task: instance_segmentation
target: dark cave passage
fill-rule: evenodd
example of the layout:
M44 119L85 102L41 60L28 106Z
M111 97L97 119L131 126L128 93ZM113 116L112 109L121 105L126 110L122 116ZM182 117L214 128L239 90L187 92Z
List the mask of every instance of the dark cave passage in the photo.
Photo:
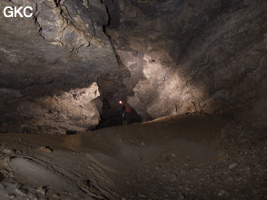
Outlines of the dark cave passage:
M123 119L121 111L121 106L118 105L116 108L112 108L106 109L104 106L100 117L101 119L99 124L95 127L97 129L109 127L123 125ZM131 112L128 113L127 120L127 124L132 124L139 123L143 122L142 118L139 116L133 108L131 108Z
M263 1L208 1L201 2L181 1L144 1L109 0L100 2L57 1L32 4L34 18L7 18L1 15L1 47L0 52L1 68L0 95L2 115L0 119L0 132L25 132L59 134L64 134L68 131L81 132L91 129L116 125L120 124L118 101L122 100L128 103L133 111L129 119L131 123L151 120L165 116L182 115L186 113L202 113L232 116L235 120L260 129L266 129L266 62L266 36L265 32L266 14L262 8L267 4ZM1 1L2 6L11 6L11 1ZM104 98L108 103L108 109Z
M266 0L205 0L201 1L187 0L54 0L0 0L0 112L0 200L38 200L45 199L56 200L60 199L79 200L142 200L245 199L267 199L266 169L267 139L266 135L267 125L267 25ZM18 15L9 18L4 15L7 7L23 12L25 7L32 11L30 17Z

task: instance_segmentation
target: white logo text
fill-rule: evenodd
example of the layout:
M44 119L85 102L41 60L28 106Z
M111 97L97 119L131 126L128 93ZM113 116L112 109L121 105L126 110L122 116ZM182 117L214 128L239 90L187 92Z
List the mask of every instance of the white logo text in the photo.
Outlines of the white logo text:
M33 11L33 8L30 6L22 7L22 6L18 8L15 6L14 8L10 6L6 6L3 11L5 17L9 18L11 17L15 17L19 16L20 17L24 17L28 18L32 17L33 13L26 14L28 13L25 11L29 10Z

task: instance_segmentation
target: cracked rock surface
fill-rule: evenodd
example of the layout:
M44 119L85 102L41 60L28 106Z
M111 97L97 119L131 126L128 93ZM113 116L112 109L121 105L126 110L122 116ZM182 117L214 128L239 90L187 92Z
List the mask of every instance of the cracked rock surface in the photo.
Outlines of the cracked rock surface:
M31 127L29 131L61 134L67 131L82 131L95 126L102 118L103 126L121 124L118 101L123 99L132 109L131 122L138 122L165 116L196 112L228 116L263 130L267 127L266 78L267 66L266 0L235 0L217 1L207 0L199 2L188 0L160 0L156 1L144 0L139 1L131 0L90 0L76 1L32 0L1 0L0 7L29 5L33 7L33 18L6 18L0 14L1 35L0 46L0 107L2 114L0 120L0 132L23 132L24 127ZM97 106L82 106L87 114L56 107L51 117L51 105L46 103L43 110L38 108L44 106L40 99L54 99L50 102L56 102L58 97L64 93L85 88L95 82L99 86L100 97L91 103ZM52 121L51 126L42 126L39 121ZM76 109L75 101L70 100L67 104ZM79 113L79 118L67 113ZM60 120L57 119L55 112L59 112Z
M267 15L265 9L267 1L203 1L199 2L193 1L135 1L120 0L114 1L113 6L109 5L111 18L118 19L111 22L111 26L107 27L107 32L111 37L116 52L119 56L122 64L131 73L124 80L124 84L129 92L128 99L129 104L133 107L142 118L156 118L162 116L196 112L213 113L232 116L237 120L242 121L257 127L266 128L266 88L267 58L266 39ZM163 11L169 9L169 14ZM122 13L119 17L115 13Z
M26 127L27 131L36 132L64 134L67 131L83 131L99 123L99 117L101 110L101 103L89 102L99 96L99 92L83 99L83 103L76 103L75 96L79 93L90 93L92 89L85 90L98 79L101 73L115 73L117 66L117 61L110 42L108 38L103 32L103 25L107 24L108 18L106 11L105 6L98 1L74 1L61 1L57 5L56 1L47 0L41 1L19 1L17 0L9 1L3 0L0 4L1 9L7 6L20 6L27 5L33 7L33 18L6 18L1 14L0 19L1 29L0 52L0 99L1 103L0 108L3 114L0 119L1 127L1 132L24 132Z

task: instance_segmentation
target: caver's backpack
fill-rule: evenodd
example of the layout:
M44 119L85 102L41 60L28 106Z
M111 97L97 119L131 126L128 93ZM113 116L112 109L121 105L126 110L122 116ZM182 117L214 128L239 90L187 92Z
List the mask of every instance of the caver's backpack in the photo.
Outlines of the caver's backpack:
M130 113L131 111L129 106L126 106L125 111L125 112Z

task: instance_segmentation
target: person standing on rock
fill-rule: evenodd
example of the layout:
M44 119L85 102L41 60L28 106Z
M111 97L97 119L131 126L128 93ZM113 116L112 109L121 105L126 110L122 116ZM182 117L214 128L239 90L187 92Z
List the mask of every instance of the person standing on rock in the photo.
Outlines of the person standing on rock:
M121 106L122 122L123 125L127 125L128 123L128 115L130 111L129 107L125 105L125 103L121 101L119 103Z

